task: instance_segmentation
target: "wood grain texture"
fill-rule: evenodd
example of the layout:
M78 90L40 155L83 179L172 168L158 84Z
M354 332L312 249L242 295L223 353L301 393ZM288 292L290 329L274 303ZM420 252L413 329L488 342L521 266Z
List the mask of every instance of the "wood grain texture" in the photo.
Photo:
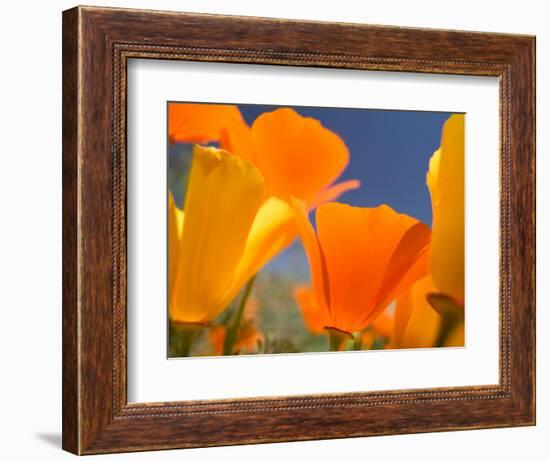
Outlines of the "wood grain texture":
M534 37L526 36L344 24L84 7L79 7L63 13L63 449L79 454L300 440L527 425L535 423L535 126ZM126 62L134 58L190 60L321 67L499 76L500 80L501 184L500 385L440 389L190 402L168 402L149 404L127 404L126 388Z
M78 211L77 191L78 180L78 98L78 10L72 10L63 16L62 73L62 103L63 107L62 126L62 225L62 284L63 288L62 299L62 399L63 403L62 440L63 448L74 453L79 451L78 435L79 427L78 407L79 391L78 372L79 368L78 353L78 247L77 227Z

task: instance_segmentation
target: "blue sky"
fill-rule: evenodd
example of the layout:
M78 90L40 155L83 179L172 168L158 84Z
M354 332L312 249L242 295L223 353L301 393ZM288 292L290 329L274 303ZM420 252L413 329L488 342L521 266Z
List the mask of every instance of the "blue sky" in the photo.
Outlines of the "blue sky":
M358 206L370 207L385 203L399 212L405 213L431 225L431 202L425 179L430 157L440 144L441 130L444 122L452 114L445 112L403 111L387 110L307 107L290 106L302 115L317 119L326 127L339 135L345 142L350 152L350 163L339 180L352 179L361 179L361 187L342 196L339 201ZM261 113L274 110L277 106L259 105L238 105L249 125Z

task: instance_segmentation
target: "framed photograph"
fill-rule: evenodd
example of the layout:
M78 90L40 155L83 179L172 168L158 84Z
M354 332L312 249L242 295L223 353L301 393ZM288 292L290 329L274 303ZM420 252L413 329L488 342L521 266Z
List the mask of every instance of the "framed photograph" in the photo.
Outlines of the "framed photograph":
M86 454L531 425L535 424L535 37L529 36L88 7L76 7L63 13L63 449L78 454Z

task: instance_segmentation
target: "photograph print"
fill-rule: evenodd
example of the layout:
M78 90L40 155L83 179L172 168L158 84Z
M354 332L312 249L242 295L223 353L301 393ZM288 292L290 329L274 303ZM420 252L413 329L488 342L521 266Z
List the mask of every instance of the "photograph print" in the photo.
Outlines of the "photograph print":
M383 350L415 348L460 347L465 346L464 229L465 113L420 111L182 102L167 103L167 260L168 358Z

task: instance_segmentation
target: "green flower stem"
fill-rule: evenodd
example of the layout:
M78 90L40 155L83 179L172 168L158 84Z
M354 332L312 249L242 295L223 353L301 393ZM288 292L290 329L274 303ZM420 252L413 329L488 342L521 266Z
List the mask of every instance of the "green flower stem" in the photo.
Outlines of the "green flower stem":
M223 351L223 355L232 355L234 346L240 327L246 304L252 289L256 276L254 276L247 282L233 321L231 326L227 330L225 337Z
M202 325L188 324L176 324L175 327L179 333L179 343L178 345L180 356L185 357L190 357L193 343L199 331L203 327Z
M362 350L362 338L361 336L362 332L357 332L354 338L353 350Z
M440 330L438 336L436 340L436 347L443 347L447 339L458 325L460 324L460 319L458 319L454 316L450 315L443 315L441 321L441 325Z
M331 327L325 327L325 329L328 333L329 341L329 351L340 351L344 349L346 341L350 339L355 339L351 333Z
M464 322L464 310L463 306L447 295L435 292L433 293L428 293L426 298L429 303L441 316L441 327L436 342L436 346L442 347L455 328L461 323Z

